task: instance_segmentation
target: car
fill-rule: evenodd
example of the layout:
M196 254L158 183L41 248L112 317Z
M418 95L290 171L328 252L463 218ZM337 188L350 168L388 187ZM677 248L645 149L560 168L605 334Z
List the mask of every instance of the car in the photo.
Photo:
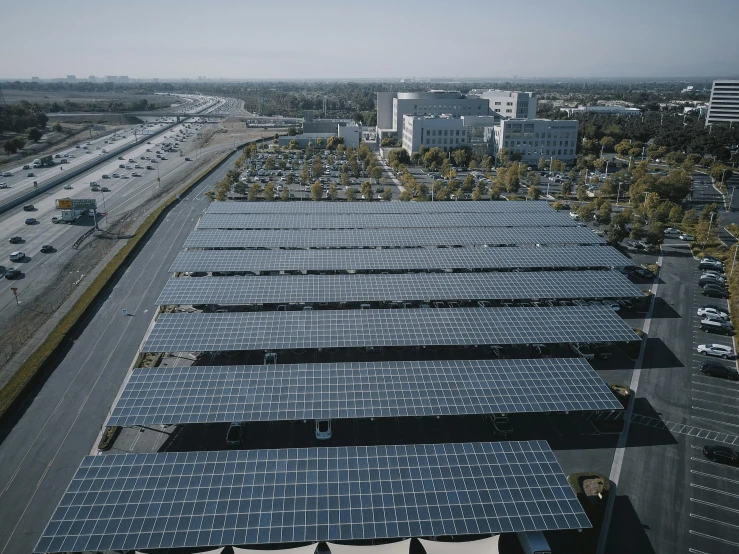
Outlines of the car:
M53 216L51 219L51 222L55 224L63 221L61 217L57 216Z
M67 184L63 186L63 189L67 190L71 190L74 188L71 185Z
M136 172L132 172L131 175L131 177L140 177L141 175L140 173Z
M29 172L27 175L28 178L33 177L35 177L35 174L33 172Z
M14 244L22 243L23 242L23 238L20 236L14 236L9 238L9 243Z
M103 174L102 177L104 179L108 179L111 177L107 174Z
M729 357L733 357L733 351L731 347L725 345L719 344L702 344L697 346L697 350L699 354L706 356L708 355L717 357L721 357L723 359L728 359Z
M117 173L113 173L112 176L114 178L119 178L120 176L121 175Z
M51 245L43 245L40 250L41 253L52 253L56 251L56 249Z
M122 156L118 156L118 160L124 160L124 157Z
M126 174L122 174L121 173L120 178L124 179L128 179L130 177Z
M226 437L226 442L227 446L232 447L239 447L242 443L245 432L246 422L234 422L236 423L231 423L228 429Z
M332 436L332 424L330 419L321 419L315 421L315 436L317 440L329 440Z
M22 169L25 170L26 170L30 169L30 165L26 164L27 165L23 165Z
M136 164L135 163L134 168L138 169L142 169L142 166L140 164Z
M726 274L722 272L716 270L710 269L704 269L701 276L708 275L714 276L723 280L726 280Z
M150 170L154 170L155 168L153 166L149 165L145 167L147 168L145 169Z
M185 157L185 161L192 161L192 159L188 157Z
M712 332L722 334L730 335L734 333L734 329L731 323L721 319L705 318L700 321L700 329L705 332Z
M725 281L719 277L711 275L702 275L699 280L699 285L702 286L706 284L712 283L723 286L725 285Z
M493 428L493 431L495 435L506 439L513 434L513 429L507 416L499 415L490 415L490 422Z
M633 272L633 274L644 279L652 279L656 276L653 272L646 268L642 267L636 267Z
M697 316L716 318L727 320L729 319L728 311L709 305L705 305L700 307L697 311Z
M723 271L724 268L723 263L717 261L709 260L704 260L699 263L699 269L707 269L712 270Z
M2 173L2 177L10 177L14 174L10 173L12 172L6 171Z
M99 186L97 185L95 185L90 187L90 191L92 191L96 192L101 190Z
M0 183L0 189L5 189L9 188L8 184L3 182L4 183Z
M678 229L670 227L669 227L665 229L664 234L667 235L679 235L683 233Z
M728 298L728 294L725 288L710 284L702 287L701 294L704 296L714 298L721 298L723 299Z
M25 253L22 251L13 251L9 256L9 260L14 262L19 261L25 259Z
M731 380L739 380L739 373L735 370L727 367L721 363L713 362L702 362L699 367L699 371L708 376L725 378Z
M685 233L681 233L678 237L680 240L685 241L694 241L696 240L695 236Z
M26 218L25 220L25 224L28 225L33 225L37 223L37 220L34 218Z
M721 445L705 445L702 450L704 456L711 461L716 463L720 463L733 466L739 466L739 453L731 448Z
M4 276L7 279L15 279L19 278L22 274L21 271L12 267L10 267L6 269Z
M99 189L103 192L110 192L110 189L107 187L104 186Z
M134 159L130 159L129 158L128 163L135 163L135 160Z

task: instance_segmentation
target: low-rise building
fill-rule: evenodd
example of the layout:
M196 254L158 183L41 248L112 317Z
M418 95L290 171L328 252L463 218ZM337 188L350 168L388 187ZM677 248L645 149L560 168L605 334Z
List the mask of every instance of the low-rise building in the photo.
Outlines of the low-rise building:
M640 116L641 112L639 109L635 108L620 106L580 106L576 107L561 108L561 110L567 112L570 116L578 114L591 113L601 115L636 116Z
M521 155L521 160L525 163L537 163L541 157L548 159L552 158L568 162L576 159L577 139L579 122L574 120L522 119L502 119L493 129L493 146L496 156L500 156L503 149L507 150L509 155L517 153Z
M531 92L508 91L493 89L474 89L470 91L469 95L488 100L490 112L508 118L531 119L535 119L537 114L537 105L538 99L537 95Z
M470 147L477 154L487 154L490 148L489 142L491 134L489 131L501 118L495 114L479 116L454 116L450 114L444 114L440 116L419 116L407 115L403 117L402 146L411 154L419 151L422 146L430 148L438 147L445 151L451 151L464 147Z

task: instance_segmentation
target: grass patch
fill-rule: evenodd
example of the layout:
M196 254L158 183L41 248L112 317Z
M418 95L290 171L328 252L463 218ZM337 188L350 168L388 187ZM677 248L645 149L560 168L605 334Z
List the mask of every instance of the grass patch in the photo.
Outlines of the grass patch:
M109 450L113 445L121 430L121 427L117 426L113 427L106 427L100 440L98 446L98 450L105 451Z
M567 476L568 483L569 483L576 495L583 494L585 493L582 486L583 481L587 479L595 479L601 481L601 485L604 492L610 490L610 482L608 478L600 474L592 472L580 472L578 473L574 473Z
M83 316L107 284L110 279L134 251L142 239L164 211L181 195L198 183L216 166L229 156L230 152L220 158L187 184L173 194L158 208L147 217L136 230L134 235L110 261L90 284L71 309L67 312L45 340L23 364L8 382L0 391L0 418L3 415L65 339L66 336Z

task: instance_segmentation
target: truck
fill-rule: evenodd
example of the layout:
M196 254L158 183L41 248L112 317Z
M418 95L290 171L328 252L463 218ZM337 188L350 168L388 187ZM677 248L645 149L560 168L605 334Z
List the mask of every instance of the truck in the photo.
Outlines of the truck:
M61 212L61 221L72 223L78 219L85 214L86 210L80 209L62 209Z
M531 531L529 532L517 532L516 534L523 550L524 554L551 554L551 550L545 537L541 531Z
M49 155L43 157L39 159L34 159L31 165L35 168L44 167L49 167L54 165L53 156Z

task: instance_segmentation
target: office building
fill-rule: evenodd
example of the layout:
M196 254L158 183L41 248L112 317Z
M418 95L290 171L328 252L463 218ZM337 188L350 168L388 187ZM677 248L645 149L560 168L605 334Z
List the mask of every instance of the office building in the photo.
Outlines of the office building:
M423 145L429 148L438 147L445 151L451 151L464 147L471 147L475 153L483 155L488 153L490 132L486 132L502 119L497 115L467 116L456 117L449 114L438 116L428 116L406 115L403 119L402 145L411 154L419 151Z
M76 82L76 80L77 80L75 75L67 75L66 78L67 81L70 82Z
M739 80L718 80L713 83L706 121L706 125L710 125L714 123L726 122L733 124L734 122L739 123Z
M295 140L299 148L306 148L310 143L313 148L325 148L330 137L338 137L343 139L343 143L345 147L358 148L360 143L361 135L361 130L359 126L353 123L348 124L334 124L332 131L326 132L313 132L294 135L283 135L278 138L278 147L289 146L292 140Z
M502 115L502 117L524 119L535 119L537 114L537 105L538 99L537 95L531 92L524 92L508 91L492 89L487 90L479 89L472 89L469 94L488 100L490 112Z
M561 110L567 112L570 116L578 114L591 113L600 115L637 116L641 116L641 110L634 108L619 106L577 106L579 107L561 108Z
M402 138L403 128L403 117L407 115L414 116L440 116L445 115L458 116L489 115L489 105L488 100L474 96L465 95L457 91L430 91L426 92L403 93L397 92L377 92L377 136L379 141L386 137Z
M528 164L537 163L541 157L548 159L553 158L567 162L575 160L576 155L578 128L579 122L575 120L521 119L502 119L493 129L493 147L498 157L503 149L507 149L509 155L519 153L523 162Z

